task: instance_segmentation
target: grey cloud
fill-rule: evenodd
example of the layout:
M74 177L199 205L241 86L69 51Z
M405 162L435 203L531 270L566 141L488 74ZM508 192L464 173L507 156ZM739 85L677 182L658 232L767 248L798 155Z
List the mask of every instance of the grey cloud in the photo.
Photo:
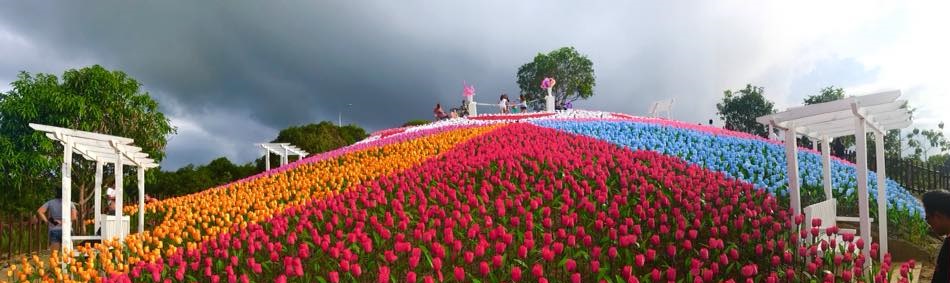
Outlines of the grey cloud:
M251 144L273 137L277 130L292 125L337 119L338 111L345 110L345 119L372 131L395 126L414 118L430 118L431 107L437 102L454 107L459 103L462 80L476 85L479 100L495 101L501 92L518 93L515 76L518 67L538 53L573 45L592 59L598 80L594 98L576 105L585 108L643 114L651 101L674 96L677 102L673 115L680 120L698 122L714 117L715 103L723 89L742 87L750 77L742 72L763 59L767 38L740 16L695 3L662 5L615 1L574 4L542 2L355 1L277 2L111 2L91 4L87 2L12 2L0 11L0 25L28 38L33 44L51 49L52 58L70 58L123 70L140 80L173 117L202 130L182 131L170 142L166 167L205 162L221 154L245 163L257 155ZM31 72L45 57L19 61L1 61L0 70L23 69ZM39 70L59 74L61 70Z

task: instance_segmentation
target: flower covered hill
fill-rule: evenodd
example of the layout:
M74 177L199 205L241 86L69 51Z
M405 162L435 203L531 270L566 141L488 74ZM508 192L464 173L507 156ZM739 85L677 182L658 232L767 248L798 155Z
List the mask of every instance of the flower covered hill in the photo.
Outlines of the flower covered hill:
M713 128L604 112L570 111L565 112L452 119L419 126L381 131L355 145L305 159L235 183L150 205L146 216L159 222L146 233L130 236L123 247L114 243L77 249L85 256L65 260L72 278L79 281L150 282L434 282L488 282L507 281L548 282L723 281L775 282L834 279L847 281L861 276L864 259L855 249L878 249L846 234L843 243L815 242L809 237L823 232L813 228L799 232L784 208L784 156L771 153L778 145L746 135ZM921 223L920 204L895 183L888 183L889 209ZM24 261L11 275L21 280L64 279L65 275L48 263ZM836 160L835 173L836 197L853 199L853 165ZM877 266L865 280L884 279ZM806 156L814 152L802 152L803 174L809 170ZM818 254L818 249L840 249L844 252ZM805 190L821 191L820 187L811 184Z

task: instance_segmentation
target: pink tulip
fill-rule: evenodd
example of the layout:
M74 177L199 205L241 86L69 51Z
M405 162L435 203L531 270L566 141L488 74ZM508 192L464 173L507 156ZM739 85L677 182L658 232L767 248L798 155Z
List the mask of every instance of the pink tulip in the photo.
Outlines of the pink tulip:
M465 272L463 268L461 267L456 266L455 268L454 266L454 275L456 280L462 282L464 281L465 277Z
M517 282L521 280L522 276L522 273L520 268L516 266L513 266L511 270L511 275L512 281L513 281Z

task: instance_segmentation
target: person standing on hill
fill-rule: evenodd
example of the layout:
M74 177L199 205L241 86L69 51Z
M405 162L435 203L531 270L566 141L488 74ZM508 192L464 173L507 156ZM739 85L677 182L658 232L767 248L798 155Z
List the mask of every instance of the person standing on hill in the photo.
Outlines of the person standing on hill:
M509 113L509 104L508 106L509 100L507 94L502 94L500 98L499 105L500 113L507 114Z
M941 191L931 191L923 194L921 198L925 211L927 223L931 226L932 230L944 238L943 243L936 260L932 282L946 283L950 282L950 238L945 237L950 233L950 192L939 190Z
M60 249L62 241L62 192L61 190L56 190L56 198L50 200L43 204L37 211L39 218L48 224L48 230L50 249L55 251ZM78 213L73 203L69 203L69 207L71 208L71 220L76 221Z
M440 103L437 103L433 111L436 121L446 119L448 118L448 116L444 111L442 108Z

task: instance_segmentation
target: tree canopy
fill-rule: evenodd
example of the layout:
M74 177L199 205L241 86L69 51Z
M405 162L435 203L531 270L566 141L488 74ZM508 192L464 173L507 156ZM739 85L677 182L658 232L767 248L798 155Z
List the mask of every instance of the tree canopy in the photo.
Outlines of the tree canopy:
M61 79L51 74L21 72L12 84L12 90L0 94L0 170L7 173L0 175L1 199L16 199L16 202L0 202L0 210L8 212L19 212L32 211L45 199L53 196L53 189L58 188L60 172L59 167L62 161L62 146L30 128L28 123L35 123L133 138L135 144L156 161L163 160L168 135L177 131L159 110L158 103L142 90L139 82L121 71L111 71L97 65L78 69L71 69L64 72ZM95 164L76 155L73 166L74 191L78 192L81 214L86 214L84 210L86 202L90 199Z
M368 135L364 129L355 125L347 125L340 127L329 121L324 121L319 123L288 127L280 131L275 139L270 142L276 143L290 143L311 154L316 154L332 150L349 145L366 138ZM265 167L263 158L256 160L258 169L262 169ZM275 155L271 155L271 165L278 164L279 158Z
M829 86L822 89L818 95L812 95L804 98L804 104L807 105L817 104L827 102L843 99L845 96L844 90L841 88L837 88L834 86Z
M548 93L539 86L545 77L554 77L557 82L551 92L555 97L557 105L562 108L567 103L593 96L593 89L595 85L595 77L592 63L586 55L580 54L574 47L563 47L546 54L538 53L532 61L521 66L517 73L517 80L521 93L527 101L532 101L531 106L536 109L542 108L544 104L543 98Z
M152 178L147 179L146 189L155 196L161 198L179 196L194 193L238 180L260 172L253 163L249 163L242 165L237 165L233 163L225 157L221 157L211 161L208 165L201 165L197 166L190 164L174 171L162 171L156 170Z
M430 123L430 121L429 120L419 119L413 119L415 120L410 120L406 122L402 125L402 127L415 126L424 125Z
M195 165L191 164L173 171L163 171L155 170L152 177L147 178L146 188L156 196L161 198L179 196L194 193L219 186L262 172L265 166L263 157L259 158L252 162L241 165L235 164L225 157L220 157L205 165ZM367 137L365 130L355 125L350 125L339 127L332 123L327 121L316 124L310 124L299 126L294 126L281 130L276 138L271 142L286 142L291 143L310 153L315 154L335 149L352 144ZM277 155L271 155L271 163L273 169L279 162Z
M276 139L271 142L279 143L288 142L312 154L320 153L335 149L352 144L367 137L365 130L355 125L348 125L339 127L328 121L324 121L316 124L310 124L299 126L292 126L280 131Z
M768 136L767 126L754 121L758 117L775 113L774 103L766 99L763 95L764 88L748 84L745 88L737 91L725 90L723 100L717 104L717 113L724 122L726 129L748 133L764 137Z

